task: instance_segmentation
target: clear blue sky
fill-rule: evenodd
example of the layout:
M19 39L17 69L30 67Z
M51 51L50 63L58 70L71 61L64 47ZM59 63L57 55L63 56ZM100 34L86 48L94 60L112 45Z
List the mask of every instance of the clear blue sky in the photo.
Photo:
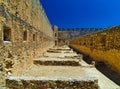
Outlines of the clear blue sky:
M49 20L52 25L56 25L61 28L64 27L69 28L86 27L107 27L116 25L120 25L120 0L40 0L44 8Z

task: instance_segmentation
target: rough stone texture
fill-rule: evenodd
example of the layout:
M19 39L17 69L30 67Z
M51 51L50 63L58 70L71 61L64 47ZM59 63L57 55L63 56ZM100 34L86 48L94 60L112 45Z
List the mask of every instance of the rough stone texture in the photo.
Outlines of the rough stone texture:
M22 1L16 0L0 0L0 5L3 6L5 6L3 7L14 15L21 18L21 19L30 24L36 28L42 30L40 31L45 32L46 35L53 36L52 29L51 31L51 26L46 15L44 10L42 6L39 1L40 0L20 0ZM8 19L10 19L9 16Z
M54 85L52 89L56 89L57 88L53 88L62 84L65 84L65 85L71 89L74 89L74 85L84 82L93 81L95 82L94 79L97 80L98 78L98 84L100 88L101 89L119 89L120 87L116 84L106 77L101 73L93 66L92 68L91 65L90 65L86 63L81 59L80 64L82 65L80 66L57 66L47 65L49 66L43 65L34 65L34 64L29 67L22 72L24 73L17 75L13 73L12 75L7 77L8 81L10 81L11 82L6 82L9 88L10 86L14 87L14 84L19 86L18 83L19 79L20 81L20 88L25 87L21 81L22 80L26 81L25 84L28 85L28 89L32 89L30 87L35 86L37 87L41 87L40 83L38 83L40 81L44 82L46 85L46 82L49 86L49 84ZM56 57L47 57L51 59L45 59L45 57L43 57L40 59L47 60L57 60L57 56L62 55L63 55L62 53L60 54L56 54ZM51 49L58 49L56 48L63 49L70 49L70 48L66 46L64 47L55 47ZM30 81L29 83L30 79L32 81L38 81L36 84L33 85ZM90 85L88 88L87 82L86 85L82 88L89 89ZM55 81L62 81L57 85ZM61 60L65 59L63 60L67 59L63 57L58 60L63 59ZM13 81L17 81L17 83L15 82L13 85L12 80ZM42 89L46 88L47 87L43 86ZM80 88L75 88L76 89L81 89L82 87ZM72 81L73 85L68 85L71 84ZM66 85L66 82L69 83ZM76 60L78 59L74 59L72 60ZM43 83L41 84L45 85ZM63 87L65 86L63 85L62 85ZM79 83L77 83L78 82L79 80ZM66 88L61 88L64 89ZM76 82L74 82L75 80ZM30 86L29 88L29 84Z
M38 0L0 0L0 72L2 71L5 78L6 74L11 74L12 72L16 72L16 74L18 74L20 73L31 64L33 59L43 55L44 52L48 49L54 45L54 37L52 28L42 7ZM1 85L3 81L0 80L0 85ZM26 34L25 32L26 30ZM0 75L1 77L1 73Z
M12 80L7 79L5 84L5 80L5 77L9 75L10 76L14 74L17 76L24 72L28 67L29 70L30 66L35 58L42 56L44 52L55 44L54 40L55 41L57 41L58 33L57 35L57 30L53 31L46 15L41 5L38 0L0 0L0 89L4 89L6 83L8 88L9 89L24 89L24 87L28 88L29 89L35 89L42 88L40 89L53 88L51 87L56 88L55 86L57 86L61 88L61 85L67 89L73 89L73 87L81 87L81 89L86 89L84 88L91 89L98 89L98 87L97 83L90 80L84 80L74 79L74 78L70 80L66 79L65 80L61 80L61 78L56 80L52 79L53 80L49 80L49 78L45 81L42 80L38 81L37 78L28 79L29 77L27 79L24 77L20 79L16 80L16 78ZM64 48L62 49L60 48L56 51L65 50L61 54L57 53L53 55L53 53L50 53L50 51L45 54L45 56L53 57L70 58L74 58L72 59L79 57L74 53L69 52L67 51L72 49L68 48ZM50 73L58 71L58 75L60 73L59 71L55 69L55 71L51 71L47 68L48 69ZM68 72L72 72L71 71L70 67L66 69ZM55 56L56 54L62 56ZM64 69L63 67L62 71L65 72ZM44 72L43 70L38 72ZM87 66L85 64L83 67ZM38 71L39 68L36 70ZM42 84L39 86L37 85ZM67 72L66 75L68 75ZM88 68L90 67L85 67ZM33 70L32 73L34 72ZM17 81L20 80L22 81Z
M54 47L55 48L52 48L48 50L47 51L47 52L43 55L47 57L42 57L34 60L34 64L41 65L45 65L60 66L80 66L81 65L80 62L82 58L81 56L76 55L76 53L75 53L69 48L67 49L66 47L66 49ZM63 54L62 56L57 56L60 55Z
M97 32L99 32L101 30L106 30L103 28L57 28L59 29L58 32L58 45L62 45L69 44L69 41L67 40L81 36L87 35L90 34Z
M47 57L51 57L54 58L52 57L57 58L79 58L77 54L75 53L65 53L67 54L63 53L49 53L47 52L43 54L45 55L43 56ZM62 55L61 56L61 54L62 54Z
M54 78L47 77L49 78L45 77L46 78L42 77L43 78L35 77L37 78L29 77L11 77L13 78L9 78L5 81L7 82L7 87L9 87L9 89L99 89L98 85L98 81L96 79L88 78L78 78L80 77L72 79L71 78L63 77L59 78L61 77L58 78L56 77L57 78L53 77Z
M52 53L63 53L61 52L68 53L72 53L74 51L70 50L65 50L61 51L60 49L55 50L53 49L49 49L51 50L47 50L47 52Z
M56 66L54 65L59 66L80 66L80 62L79 64L80 60L76 59L67 59L63 58L65 59L55 58L43 57L45 58L41 58L34 60L34 64L39 65L49 65Z
M98 61L102 61L109 65L112 69L120 73L120 26L116 26L114 27L110 27L106 29L106 30L91 34L92 35L88 35L76 38L70 40L70 46L78 50L87 55L88 55L94 59L94 60L100 62Z
M92 50L92 49L105 50L115 49L120 50L120 26L115 26L117 27L111 27L106 29L106 30L91 34L92 35L81 36L83 37L76 38L70 41L72 42L69 43L73 44L77 44L82 45L88 47ZM75 41L78 40L80 41Z

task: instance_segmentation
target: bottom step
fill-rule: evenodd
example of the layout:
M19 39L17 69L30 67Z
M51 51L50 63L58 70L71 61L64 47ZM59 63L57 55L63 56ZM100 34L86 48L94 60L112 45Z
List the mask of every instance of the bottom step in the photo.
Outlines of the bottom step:
M86 77L84 78L78 77L74 78L62 77L30 77L23 76L19 77L8 77L6 80L6 87L9 89L99 89L98 82L98 80L94 78L90 78Z

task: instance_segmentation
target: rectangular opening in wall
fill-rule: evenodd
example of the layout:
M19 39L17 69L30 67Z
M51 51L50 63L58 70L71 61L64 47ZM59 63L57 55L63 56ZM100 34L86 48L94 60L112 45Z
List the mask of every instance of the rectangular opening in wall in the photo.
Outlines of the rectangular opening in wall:
M3 40L6 41L11 41L11 29L8 27L4 26L3 29Z
M35 34L33 34L33 41L35 41L36 37L35 38Z
M55 32L55 37L57 37L57 34Z
M55 41L55 45L57 45L57 41Z
M27 41L27 31L24 31L23 34L23 40L26 41Z

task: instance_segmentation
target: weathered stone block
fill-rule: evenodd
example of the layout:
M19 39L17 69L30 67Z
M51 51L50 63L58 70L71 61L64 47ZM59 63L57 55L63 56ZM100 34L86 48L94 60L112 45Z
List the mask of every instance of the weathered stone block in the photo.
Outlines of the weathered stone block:
M79 66L82 64L80 64L78 59L67 59L63 58L63 59L58 58L54 58L44 57L46 58L42 58L34 60L34 64L39 65L47 65L60 66Z
M80 77L76 78L60 77L28 77L22 76L24 77L10 77L7 79L6 80L6 84L9 89L99 89L98 82L98 80L94 78L85 78L87 77L83 78Z

